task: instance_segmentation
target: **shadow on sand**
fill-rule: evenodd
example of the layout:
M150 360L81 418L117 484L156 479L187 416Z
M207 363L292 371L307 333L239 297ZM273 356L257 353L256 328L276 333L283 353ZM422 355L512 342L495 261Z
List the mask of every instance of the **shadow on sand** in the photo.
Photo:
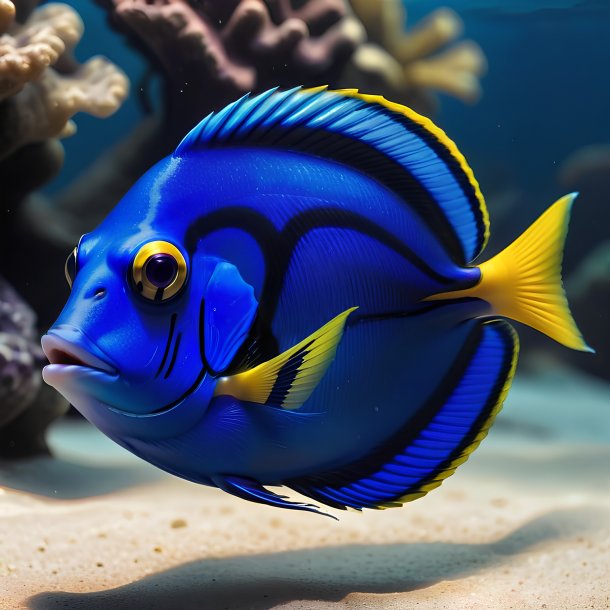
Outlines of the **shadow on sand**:
M87 465L49 457L40 457L17 461L0 461L0 487L58 499L79 499L106 494L156 480L164 474L152 468L126 465L107 466Z
M350 593L403 593L427 587L444 580L462 578L501 564L511 557L530 551L533 547L552 544L594 528L603 519L603 513L591 510L555 511L530 522L498 541L490 544L419 543L384 545L349 545L275 553L222 558L208 558L182 565L112 590L88 593L47 592L29 598L29 609L34 610L49 610L59 608L97 610L224 610L265 610L292 601L301 601L305 609L312 600L338 601Z

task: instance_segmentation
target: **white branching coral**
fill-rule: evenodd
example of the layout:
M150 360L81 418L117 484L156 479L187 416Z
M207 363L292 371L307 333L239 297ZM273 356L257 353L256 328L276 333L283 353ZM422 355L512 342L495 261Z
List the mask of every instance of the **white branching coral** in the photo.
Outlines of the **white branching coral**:
M0 98L3 102L0 108L0 161L20 148L31 143L73 134L76 129L70 118L78 112L84 112L100 117L107 117L119 108L128 93L128 80L121 70L103 57L94 57L81 66L72 60L72 51L82 36L84 28L79 15L69 6L62 4L48 4L34 10L25 24L14 22L15 6L8 0L0 0L0 81ZM52 69L63 62L62 73Z
M71 119L79 111L105 118L119 108L128 91L128 80L120 69L104 58L95 57L81 65L73 59L72 51L83 35L83 22L75 11L65 4L46 4L36 9L37 0L20 0L16 5L9 0L0 0L0 183L2 187L3 220L0 224L0 238L3 243L1 272L13 282L20 281L22 274L14 272L20 262L27 258L20 249L26 242L30 248L33 241L24 234L24 222L18 235L14 221L13 207L58 172L63 160L63 148L56 138L74 134L75 126ZM23 456L47 451L43 433L49 423L67 410L69 404L41 384L40 371L44 363L34 314L4 278L0 275L0 457ZM32 269L26 266L26 280L20 289L30 283ZM35 226L43 220L37 215L29 224Z

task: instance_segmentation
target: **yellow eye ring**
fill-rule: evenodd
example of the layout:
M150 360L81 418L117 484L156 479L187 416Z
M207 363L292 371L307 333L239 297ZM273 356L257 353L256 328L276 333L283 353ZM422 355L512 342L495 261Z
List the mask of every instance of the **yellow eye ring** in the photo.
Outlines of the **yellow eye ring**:
M167 241L154 241L144 244L138 251L132 263L132 277L136 290L145 298L155 301L164 301L170 299L178 293L185 283L187 278L187 266L185 258L177 247Z

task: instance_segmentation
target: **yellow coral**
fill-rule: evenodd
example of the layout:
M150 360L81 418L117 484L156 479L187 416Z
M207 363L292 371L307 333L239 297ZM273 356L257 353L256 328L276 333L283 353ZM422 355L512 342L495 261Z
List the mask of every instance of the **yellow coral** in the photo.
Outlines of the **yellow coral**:
M464 41L452 44L462 34L463 24L459 16L453 11L447 8L438 9L409 31L405 31L406 11L401 0L385 0L378 2L367 0L351 0L352 9L365 25L369 42L359 47L353 56L353 66L369 80L366 84L356 83L362 88L376 87L388 98L411 103L415 100L424 100L431 90L443 92L467 102L477 102L481 93L479 78L486 70L486 60L480 47L472 41ZM355 71L348 75L354 79Z

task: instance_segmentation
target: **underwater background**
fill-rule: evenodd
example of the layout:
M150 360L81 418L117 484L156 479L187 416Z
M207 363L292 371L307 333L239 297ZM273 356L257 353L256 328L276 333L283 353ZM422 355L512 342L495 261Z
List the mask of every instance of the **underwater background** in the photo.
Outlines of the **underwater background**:
M257 3L269 13L263 31L276 33L277 46L260 55L251 54L226 29L247 0L192 0L188 1L76 0L62 4L1 0L0 4L0 503L5 530L0 538L0 573L9 586L0 608L100 607L184 608L359 607L403 608L419 602L424 608L610 607L610 235L610 78L610 2L606 0L353 0L271 0ZM428 498L388 515L348 516L340 526L271 514L160 474L105 441L41 380L40 336L56 318L69 292L63 264L81 234L93 228L146 169L169 152L198 120L248 91L296 85L354 87L409 105L432 118L455 141L473 169L489 206L492 236L487 255L504 248L559 196L578 190L566 246L563 277L574 316L596 355L573 353L520 326L521 357L514 389L488 440L457 476ZM288 53L282 27L292 18L306 22L309 35ZM180 19L168 20L166 9L172 6L201 36L187 41ZM217 57L201 42L220 39Z
M610 59L610 45L603 43L609 27L610 4L602 0L497 2L456 0L449 2L419 1L404 3L408 9L409 25L419 23L436 10L447 6L458 12L466 35L482 48L488 68L480 70L482 95L464 101L443 90L435 91L439 101L431 115L458 145L470 163L488 201L493 228L490 251L502 247L567 190L580 190L582 196L572 217L564 264L568 277L582 259L610 236L600 217L603 185L597 182L604 175L603 160L610 137L610 122L604 118L610 102L610 87L603 77ZM107 25L107 12L92 2L74 2L89 29L76 51L81 61L101 51L128 74L132 85L130 95L109 121L100 121L84 114L78 117L78 136L64 140L67 161L59 175L44 188L51 195L61 191L146 115L146 107L160 108L162 84L147 62ZM427 104L414 106L426 115ZM369 92L376 93L373 81ZM344 79L338 84L350 86Z

